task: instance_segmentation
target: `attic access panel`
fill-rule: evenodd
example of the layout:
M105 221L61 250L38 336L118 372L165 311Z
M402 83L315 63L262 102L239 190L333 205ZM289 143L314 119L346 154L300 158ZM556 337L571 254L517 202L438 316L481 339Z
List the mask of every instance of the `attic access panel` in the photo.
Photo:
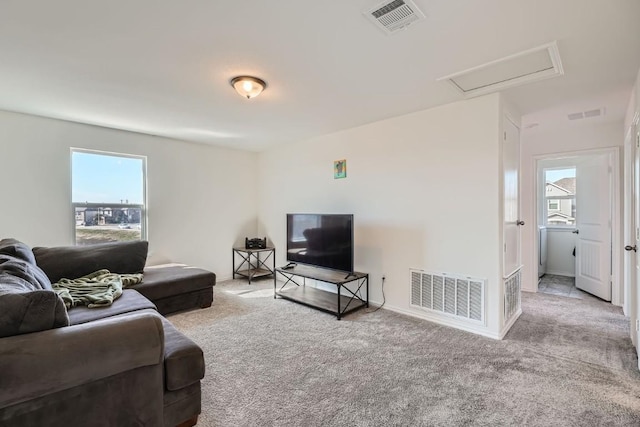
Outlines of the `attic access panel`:
M556 42L554 42L487 63L479 66L437 79L439 81L447 81L466 97L473 97L528 83L562 75L564 74Z

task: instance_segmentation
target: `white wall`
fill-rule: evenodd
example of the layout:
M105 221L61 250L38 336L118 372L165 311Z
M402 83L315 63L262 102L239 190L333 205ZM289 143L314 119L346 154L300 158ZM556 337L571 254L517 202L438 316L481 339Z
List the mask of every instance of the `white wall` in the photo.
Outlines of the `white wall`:
M536 158L543 157L549 155L575 152L612 147L621 147L623 143L623 121L616 122L591 124L587 123L570 123L566 127L547 130L536 128L525 130L521 133L522 150L521 161L521 187L523 220L527 223L522 232L523 278L523 290L535 292L537 288L537 272L536 268L537 254L537 218L535 210L535 202ZM619 156L622 160L622 151ZM617 218L619 224L621 218Z
M33 246L69 245L73 243L73 211L71 207L70 158L70 147L101 150L147 156L148 238L150 245L150 259L158 261L167 260L202 266L216 272L220 281L231 276L231 246L244 240L244 236L254 236L257 229L256 174L257 154L235 150L218 148L152 136L14 113L0 111L0 163L3 180L0 216L0 237L14 237Z
M381 276L386 275L385 291L387 308L423 317L425 312L410 307L409 268L419 268L431 271L461 274L488 279L487 326L480 333L497 335L499 330L500 292L499 281L500 275L499 96L495 94L382 121L320 137L307 141L275 148L260 154L259 235L267 235L276 245L278 266L285 262L286 233L285 214L292 212L351 213L355 216L355 269L370 273L371 301L382 303ZM347 159L347 179L333 179L333 160Z
M572 229L559 229L547 228L547 261L546 274L550 274L575 277L575 256L572 254L576 244L576 235L572 233Z

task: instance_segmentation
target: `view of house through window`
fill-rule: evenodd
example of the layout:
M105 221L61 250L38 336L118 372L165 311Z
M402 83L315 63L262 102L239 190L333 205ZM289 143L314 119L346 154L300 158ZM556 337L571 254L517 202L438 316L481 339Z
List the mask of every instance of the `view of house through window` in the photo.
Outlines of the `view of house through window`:
M546 225L555 226L571 226L575 225L576 211L576 170L574 166L573 168L551 169L545 169L545 210Z
M116 241L139 240L146 237L145 222L145 201L146 161L145 157L72 149L72 202L75 220L75 240L78 245Z

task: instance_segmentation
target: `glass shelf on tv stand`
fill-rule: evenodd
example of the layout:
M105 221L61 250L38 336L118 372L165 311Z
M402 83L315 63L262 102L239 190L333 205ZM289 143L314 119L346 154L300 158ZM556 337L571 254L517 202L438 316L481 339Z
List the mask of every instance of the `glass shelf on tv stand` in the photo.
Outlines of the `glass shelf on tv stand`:
M368 307L369 286L367 273L355 272L351 273L303 265L297 265L291 268L276 268L276 274L274 278L274 298L280 297L292 301L335 315L339 321L344 315L364 307ZM336 293L306 285L305 279L311 279L336 286ZM277 277L279 273L284 279L284 283L278 284ZM364 289L365 296L361 295Z

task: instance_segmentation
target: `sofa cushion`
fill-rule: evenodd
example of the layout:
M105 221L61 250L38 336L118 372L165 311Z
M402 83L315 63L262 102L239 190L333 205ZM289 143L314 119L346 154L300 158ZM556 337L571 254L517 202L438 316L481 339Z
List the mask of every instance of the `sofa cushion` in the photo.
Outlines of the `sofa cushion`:
M210 307L213 302L213 287L208 287L208 288L177 295L156 300L153 301L159 313L164 315L194 308L203 308Z
M132 241L130 242L117 242L91 245L56 247L34 247L33 251L37 264L46 274L53 284L63 278L72 279L78 278L102 269L115 273L125 274L130 273L139 273L143 271L147 256L148 248L148 241Z
M20 258L4 254L0 254L0 272L4 272L22 279L31 285L33 290L40 289L49 290L53 290L52 285L47 276L37 265L27 262Z
M148 309L156 310L156 308L154 304L135 290L129 289L125 289L121 297L115 300L112 305L103 307L89 308L82 306L75 307L68 310L70 324L75 325L106 318L122 314Z
M176 329L166 318L162 317L165 341L164 359L165 369L165 386L167 390L178 390L198 382L204 377L205 371L205 364L202 349L190 339Z
M34 265L36 264L35 258L31 249L29 246L15 239L11 238L7 238L0 240L0 254L3 254L15 257Z
M151 300L154 301L169 297L203 289L210 288L215 285L216 276L212 272L202 269L179 264L158 265L160 266L147 267L144 271L142 283L130 287L136 290Z
M17 258L6 255L0 255L0 337L9 336L45 330L69 325L69 320L64 303L53 290L44 288L31 270L37 267Z
M162 322L164 334L164 366L165 388L171 391L179 390L192 384L196 384L204 377L205 371L205 363L202 349L190 339L175 328L171 322L153 310L147 309L134 312L138 316L146 313L153 314L159 318ZM123 314L118 317L125 317L129 314Z

